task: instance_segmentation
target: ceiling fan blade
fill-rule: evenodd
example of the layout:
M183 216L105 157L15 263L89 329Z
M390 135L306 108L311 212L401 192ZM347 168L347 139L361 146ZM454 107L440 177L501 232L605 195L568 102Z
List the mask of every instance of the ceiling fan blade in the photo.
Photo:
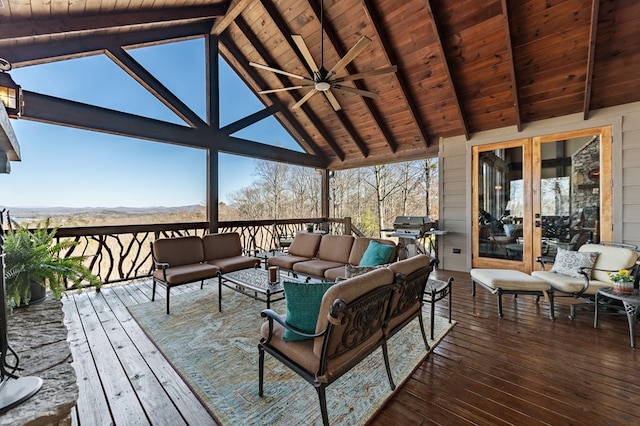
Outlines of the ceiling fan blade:
M300 107L309 99L318 92L318 90L314 88L311 90L302 98L295 104L292 107L292 109L296 109Z
M374 92L359 89L348 86L334 85L332 88L349 92L357 94L361 96L369 97L370 98L374 98L378 97L378 94Z
M395 66L386 67L364 72L351 75L334 79L332 82L338 83L340 82L357 80L362 79L373 76L389 73L396 72L398 67L394 65Z
M301 85L297 86L294 86L283 88L266 90L257 92L260 94L266 94L287 91L304 88L309 87L313 87L313 85Z
M291 37L302 54L307 63L310 67L313 72L318 72L319 70L303 39L300 35L292 35Z
M335 111L338 111L342 108L333 94L330 90L325 90L324 93L329 102Z
M249 62L249 65L258 68L266 70L272 72L288 76L292 78L304 80L313 81L312 79L302 76L281 70L264 65L252 62Z
M348 65L352 61L354 60L357 55L361 53L371 40L368 37L364 36L334 65L334 67L329 71L328 75L330 76L338 72Z

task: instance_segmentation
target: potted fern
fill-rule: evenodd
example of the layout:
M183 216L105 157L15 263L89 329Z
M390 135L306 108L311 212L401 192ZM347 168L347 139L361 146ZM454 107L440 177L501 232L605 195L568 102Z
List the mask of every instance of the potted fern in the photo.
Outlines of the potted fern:
M85 280L99 288L102 282L83 264L84 256L76 256L60 257L61 252L75 246L79 243L72 241L66 241L56 242L55 236L57 228L48 231L48 222L43 226L38 225L36 229L30 230L25 227L19 226L7 231L5 235L5 278L7 303L11 307L23 306L44 300L47 289L51 290L55 298L59 299L67 289L67 282L71 282L76 288L81 288L80 284Z

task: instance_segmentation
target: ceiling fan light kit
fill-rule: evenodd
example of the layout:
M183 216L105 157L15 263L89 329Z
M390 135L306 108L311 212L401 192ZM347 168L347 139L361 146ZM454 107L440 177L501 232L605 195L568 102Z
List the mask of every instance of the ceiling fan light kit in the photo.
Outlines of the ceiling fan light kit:
M333 89L375 99L379 95L373 92L339 84L339 83L358 80L374 76L398 71L396 65L390 66L341 77L333 77L355 59L366 47L372 41L364 35L328 72L324 67L324 47L323 38L324 34L323 11L323 1L320 8L321 34L321 56L320 67L318 67L301 35L292 35L293 40L313 74L311 78L289 72L254 62L249 62L250 66L286 76L295 79L308 81L309 84L260 91L259 94L266 94L307 88L311 88L304 96L293 105L292 110L300 107L314 95L319 92L323 93L335 111L342 109L332 92Z

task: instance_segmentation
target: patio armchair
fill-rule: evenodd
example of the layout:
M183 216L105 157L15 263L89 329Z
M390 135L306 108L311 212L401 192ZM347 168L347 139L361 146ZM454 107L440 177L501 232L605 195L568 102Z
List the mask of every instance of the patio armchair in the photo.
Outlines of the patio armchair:
M547 257L540 257L536 260L541 264L543 271L534 271L530 274L536 278L542 279L549 283L556 295L579 298L581 302L570 305L570 319L575 318L575 307L582 305L593 305L595 296L600 288L611 287L612 283L609 277L609 273L614 273L624 269L629 270L635 277L638 272L638 255L637 246L628 244L609 242L602 242L598 244L584 244L576 251L571 251L558 248L558 254L554 260ZM554 264L550 270L545 269L552 263Z
M259 343L259 395L263 396L264 354L268 353L301 376L315 388L318 394L322 418L325 425L329 423L328 419L325 388L339 378L364 359L377 348L381 347L390 387L395 389L390 370L385 336L383 330L392 293L394 289L394 273L387 268L381 268L341 282L330 287L322 298L314 333L305 333L289 324L286 317L281 316L269 309L262 311L262 316L268 318L261 328L262 337ZM285 330L307 338L307 340L284 341Z

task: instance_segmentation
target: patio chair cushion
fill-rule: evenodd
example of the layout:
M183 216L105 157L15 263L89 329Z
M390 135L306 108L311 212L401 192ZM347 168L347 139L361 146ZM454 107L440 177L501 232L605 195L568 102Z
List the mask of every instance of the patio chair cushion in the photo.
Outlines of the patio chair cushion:
M223 274L243 269L252 268L260 265L260 258L241 255L235 256L218 259L211 261L206 262L212 264L218 267Z
M322 238L322 234L308 233L297 233L289 247L289 255L301 257L309 259L315 257Z
M389 258L393 251L393 247L386 244L382 244L372 239L369 244L358 265L361 266L375 266L383 264L388 263Z
M210 234L202 236L202 243L204 250L205 261L209 261L242 255L242 247L239 234L235 232L230 233Z
M600 252L582 252L567 250L562 248L558 248L556 257L550 272L565 275L576 278L581 278L584 276L578 271L583 267L585 271L590 277L593 268Z
M354 239L351 235L323 235L320 242L317 257L322 260L344 264L348 263L350 254ZM334 265L333 268L340 265Z
M155 258L158 262L162 262L169 263L170 267L174 267L202 263L204 259L204 252L201 238L197 236L187 236L186 237L159 239L153 242L153 251Z
M579 248L578 252L600 252L593 269L592 274L593 279L610 283L608 272L616 272L623 269L629 270L633 268L638 257L638 253L628 248L622 247L605 246L598 244L585 244Z
M153 274L154 278L166 283L170 286L179 285L211 278L216 276L219 272L219 268L213 265L199 263L184 265L167 268L164 275L162 269L156 269Z
M552 288L559 291L570 294L580 292L584 286L584 277L576 278L571 276L548 271L532 271L531 276L544 281L551 285ZM590 295L594 295L599 288L610 287L613 284L609 281L602 281L591 279L589 282L589 286L583 294Z
M321 259L314 259L295 263L292 268L294 272L317 277L323 277L327 270L343 266L344 264L340 262L333 261Z
M269 266L277 266L283 269L289 270L293 270L293 265L299 262L308 261L311 259L308 257L300 256L289 254L288 255L271 257L272 258L268 258L267 262Z
M336 283L332 282L312 283L289 282L285 281L283 284L285 292L286 306L286 321L291 325L307 333L314 333L323 296L328 289ZM289 330L285 330L282 340L289 341L305 340L309 338L295 333Z

